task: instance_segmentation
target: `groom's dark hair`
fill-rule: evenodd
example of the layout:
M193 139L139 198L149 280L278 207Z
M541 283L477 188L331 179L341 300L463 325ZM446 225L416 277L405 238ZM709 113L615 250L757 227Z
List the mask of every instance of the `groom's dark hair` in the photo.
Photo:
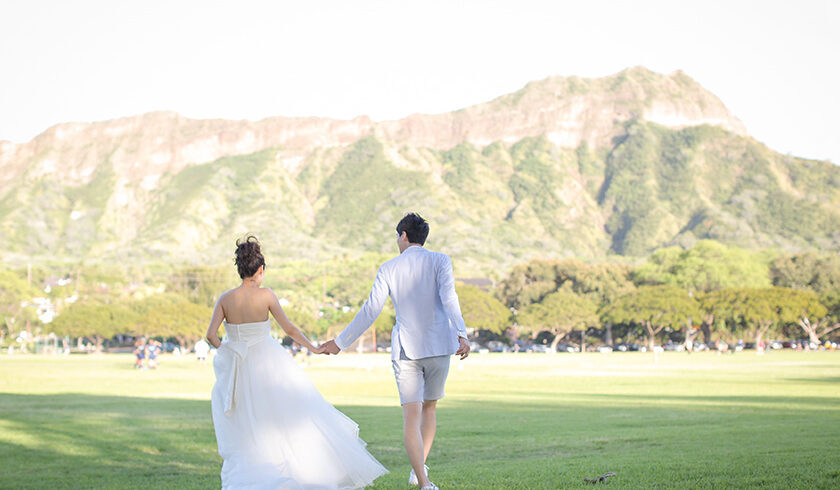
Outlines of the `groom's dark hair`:
M424 244L429 232L429 226L425 219L418 214L414 213L409 213L401 219L396 228L397 233L401 235L404 232L406 232L409 243L415 243L420 245Z

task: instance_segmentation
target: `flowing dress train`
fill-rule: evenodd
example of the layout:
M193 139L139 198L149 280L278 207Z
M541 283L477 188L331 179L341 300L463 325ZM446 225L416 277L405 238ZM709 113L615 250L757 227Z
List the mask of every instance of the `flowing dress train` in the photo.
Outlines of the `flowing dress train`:
M216 380L212 393L212 413L219 453L224 461L221 473L222 489L347 489L362 488L388 472L365 448L366 443L358 437L358 425L324 399L307 376L282 345L270 337L270 319L263 322L236 324L224 323L228 338L218 349L214 361Z

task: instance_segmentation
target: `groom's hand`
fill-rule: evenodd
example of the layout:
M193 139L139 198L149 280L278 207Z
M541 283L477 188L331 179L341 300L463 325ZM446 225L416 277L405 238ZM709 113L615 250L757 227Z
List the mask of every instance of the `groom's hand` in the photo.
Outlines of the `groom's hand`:
M337 346L334 340L330 340L320 346L324 349L324 353L328 354L332 354L334 355L339 353L341 349Z
M459 337L459 348L456 352L456 355L460 355L461 360L465 359L469 354L470 350L470 346L468 340L463 337Z

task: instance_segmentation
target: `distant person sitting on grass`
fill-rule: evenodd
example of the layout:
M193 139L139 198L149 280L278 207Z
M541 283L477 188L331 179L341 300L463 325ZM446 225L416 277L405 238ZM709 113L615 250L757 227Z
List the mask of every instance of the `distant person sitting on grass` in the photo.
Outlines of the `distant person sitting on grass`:
M152 369L156 369L157 365L157 357L161 350L162 345L159 341L155 340L151 340L148 344L147 348L148 354L148 366Z
M135 348L134 353L136 358L135 361L135 368L140 369L145 369L145 364L146 352L145 343L142 338L138 338L135 342Z

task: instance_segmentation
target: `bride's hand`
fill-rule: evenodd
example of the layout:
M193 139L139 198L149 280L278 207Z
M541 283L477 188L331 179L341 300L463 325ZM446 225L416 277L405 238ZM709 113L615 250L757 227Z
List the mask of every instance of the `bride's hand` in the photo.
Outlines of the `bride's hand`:
M324 354L326 350L325 347L321 346L317 346L317 347L313 345L311 349L310 349L312 353L317 354Z

